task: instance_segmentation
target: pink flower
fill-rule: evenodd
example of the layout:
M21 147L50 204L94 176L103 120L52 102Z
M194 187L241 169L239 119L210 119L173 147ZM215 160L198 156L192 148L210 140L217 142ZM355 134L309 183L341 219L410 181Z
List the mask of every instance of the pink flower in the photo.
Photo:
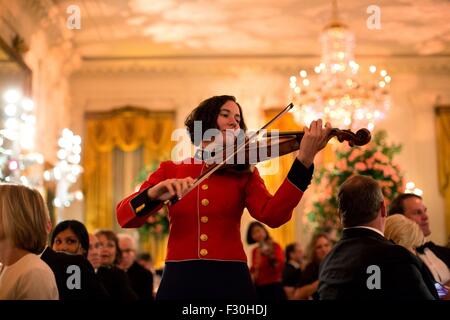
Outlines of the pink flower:
M386 163L390 162L389 161L389 158L381 152L379 151L377 151L373 156L373 157L381 162Z
M341 171L347 170L348 169L347 162L345 159L343 159L339 160L336 164L336 168Z
M373 157L371 157L367 159L366 158L365 162L367 166L369 169L373 168L374 162L375 164L375 158Z
M363 171L367 170L367 167L365 163L361 162L357 162L355 165L355 169L358 171Z
M354 148L348 159L348 161L352 162L353 161L358 157L362 155L363 153L360 149Z
M155 226L155 232L158 233L162 233L163 229L163 226L160 224L159 224Z

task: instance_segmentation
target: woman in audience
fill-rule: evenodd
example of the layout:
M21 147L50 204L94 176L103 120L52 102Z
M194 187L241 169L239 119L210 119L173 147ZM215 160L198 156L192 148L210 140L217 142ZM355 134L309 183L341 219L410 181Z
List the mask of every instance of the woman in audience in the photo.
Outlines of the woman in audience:
M120 263L121 255L117 236L112 230L100 230L94 235L97 237L100 244L100 262L101 266L97 269L97 274L102 283L113 299L128 300L134 300L138 299L136 293L132 290L130 282L125 272L116 266Z
M285 293L288 299L293 299L294 295L295 289L299 286L301 278L303 262L303 251L301 247L298 243L294 242L286 246L285 250L285 254L286 262L283 271L283 275L282 282Z
M59 223L55 228L51 236L51 246L54 251L60 251L65 252L71 254L75 254L82 255L86 258L89 250L89 236L85 226L81 222L74 220L67 220Z
M96 273L101 264L101 262L100 255L101 245L98 239L94 234L90 233L89 234L89 249L87 257L88 261L90 262Z
M0 300L20 300L24 299L41 300L57 300L59 296L54 274L48 265L37 256L45 249L47 234L46 230L48 218L48 210L41 196L38 191L22 185L0 184L0 260L2 264L0 268Z
M83 223L75 220L67 220L59 223L52 232L50 239L50 245L52 250L46 249L43 255L41 256L52 269L56 277L61 300L99 300L108 299L110 295L105 288L96 275L93 267L90 263L87 258L89 250L89 236L86 228ZM76 264L80 269L80 287L75 290L67 287L67 282L71 274L67 272L68 268Z
M253 281L254 281L258 297L261 300L284 300L286 298L282 284L282 273L284 266L284 256L283 251L279 244L278 244L272 240L267 230L262 223L255 221L249 225L247 233L247 244L253 244L257 243L257 245L252 251L252 264L250 270Z
M320 264L332 249L332 243L326 233L319 233L314 235L307 249L307 259L308 263L302 273L299 287L294 291L294 299L298 299L302 300L307 299L313 299L318 300L317 290L318 288L319 268Z
M403 246L421 259L430 271L436 283L436 287L441 298L450 299L448 292L450 285L450 271L446 264L440 259L430 250L426 248L422 250L417 250L416 248L421 247L425 240L424 235L418 224L414 221L407 218L402 214L393 214L386 219L385 230L384 232L385 238L393 241L397 244Z

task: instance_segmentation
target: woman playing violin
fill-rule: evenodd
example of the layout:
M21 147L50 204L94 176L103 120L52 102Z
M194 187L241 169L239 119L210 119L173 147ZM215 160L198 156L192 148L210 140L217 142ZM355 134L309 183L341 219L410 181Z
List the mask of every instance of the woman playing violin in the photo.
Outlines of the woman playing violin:
M142 185L139 191L122 200L117 207L117 214L120 225L125 228L140 227L150 215L158 211L166 201L178 197L178 201L169 207L170 230L165 268L156 299L255 299L256 295L247 264L247 259L242 245L240 228L242 212L246 207L252 217L273 228L279 227L291 219L292 211L298 204L311 180L314 167L313 162L315 155L326 145L331 128L328 123L324 128L320 119L312 122L309 128L305 128L299 151L286 178L274 195L269 193L256 168L238 173L224 172L212 174L198 185L194 185L194 178L198 177L207 170L207 164L203 161L184 161L178 164L171 161L162 162L159 167ZM241 107L233 96L213 96L202 102L186 119L185 123L194 144L194 121L202 121L202 132L214 128L224 133L227 129L247 130ZM204 140L199 147L205 148L211 141Z

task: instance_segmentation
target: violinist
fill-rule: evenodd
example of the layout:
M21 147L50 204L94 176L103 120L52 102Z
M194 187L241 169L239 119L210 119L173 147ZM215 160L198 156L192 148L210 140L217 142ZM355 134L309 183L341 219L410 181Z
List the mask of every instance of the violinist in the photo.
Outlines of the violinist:
M171 161L162 162L157 170L141 185L140 190L124 199L117 205L117 216L120 225L125 228L140 227L150 215L156 213L167 201L178 197L178 201L168 207L170 230L165 268L156 299L160 300L201 299L205 300L230 299L247 300L256 298L256 294L247 264L247 259L242 245L240 228L243 211L246 207L252 217L273 228L279 227L291 219L292 211L298 204L311 180L314 168L313 162L316 155L327 143L331 129L330 123L323 127L321 119L312 122L309 128L305 127L304 134L301 140L298 153L286 178L274 195L269 193L256 167L238 172L215 172L196 185L193 180L208 170L207 163L203 161L201 152L196 154L200 159L190 159L177 164ZM241 107L233 96L222 95L212 97L203 101L187 118L185 124L194 144L194 123L201 120L203 134L206 130L215 128L224 133L228 130L247 130ZM202 140L198 146L205 149L210 141Z
M275 301L286 300L286 295L283 288L282 281L282 275L285 262L283 250L279 244L273 240L264 225L257 221L253 221L248 227L246 239L248 244L258 244L252 249L251 256L251 263L250 272L256 288L258 300L271 301Z

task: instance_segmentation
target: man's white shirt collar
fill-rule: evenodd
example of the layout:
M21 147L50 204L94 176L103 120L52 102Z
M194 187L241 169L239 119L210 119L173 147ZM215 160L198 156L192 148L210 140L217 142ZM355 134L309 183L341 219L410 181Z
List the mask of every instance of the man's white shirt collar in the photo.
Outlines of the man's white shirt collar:
M379 234L384 237L383 231L382 233L379 229L378 229L366 226L356 226L354 227L344 228L344 230L351 229L362 228L371 230Z

